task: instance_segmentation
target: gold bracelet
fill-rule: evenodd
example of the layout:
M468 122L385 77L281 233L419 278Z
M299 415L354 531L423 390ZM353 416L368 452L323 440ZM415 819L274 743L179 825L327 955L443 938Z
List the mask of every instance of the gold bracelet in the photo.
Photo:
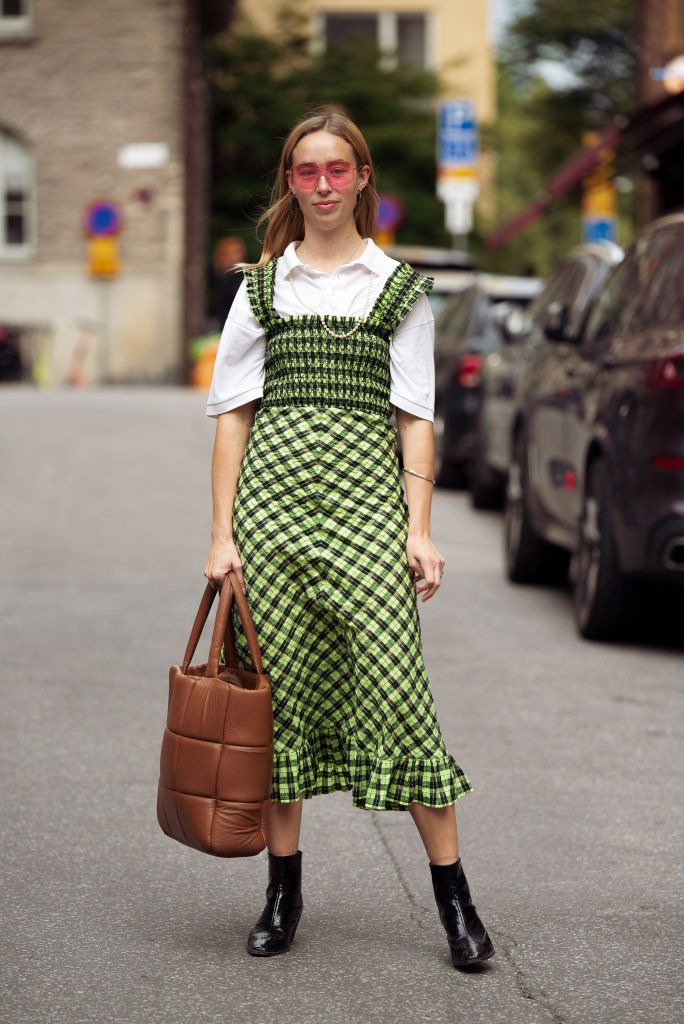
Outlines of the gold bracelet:
M419 477L423 479L427 480L434 484L436 483L435 478L419 473L417 471L404 467L403 471Z

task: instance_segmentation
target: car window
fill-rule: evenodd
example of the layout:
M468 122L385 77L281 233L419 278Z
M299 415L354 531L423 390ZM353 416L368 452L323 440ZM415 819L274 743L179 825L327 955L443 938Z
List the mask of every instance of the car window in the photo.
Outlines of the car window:
M441 291L437 291L434 289L428 294L428 298L435 321L437 321L445 308L450 295Z
M529 314L531 318L536 320L542 317L545 311L552 302L558 301L570 305L574 302L588 272L586 264L582 261L573 259L563 261L552 271L547 283L539 295L529 307Z
M632 249L622 262L612 269L595 299L587 320L582 343L594 349L602 349L607 347L615 333L623 329L631 314L630 309L635 295L637 279L635 254Z
M536 320L551 302L555 301L555 297L559 293L562 280L564 267L560 265L552 270L547 281L538 296L533 300L528 309L529 319Z
M491 316L491 310L492 306L491 301L487 296L478 291L473 301L471 318L468 327L468 334L479 335L487 329L488 322Z
M454 342L466 336L472 312L472 306L475 295L474 289L468 289L455 297L443 311L436 327L436 346L441 347L453 347Z
M634 305L630 329L641 332L655 327L684 327L684 232L680 227L673 227L662 229L636 245L639 300Z
M487 353L498 351L505 341L502 325L503 321L503 315L510 312L512 305L505 301L493 301L481 295L482 306L477 324L477 334L478 350Z

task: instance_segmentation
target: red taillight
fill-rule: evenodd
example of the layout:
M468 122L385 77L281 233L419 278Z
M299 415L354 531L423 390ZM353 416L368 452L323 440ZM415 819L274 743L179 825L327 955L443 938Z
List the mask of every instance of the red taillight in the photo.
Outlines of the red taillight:
M653 468L678 471L684 471L684 457L666 454L661 454L650 458L650 464Z
M458 366L457 373L457 379L460 386L464 388L475 388L480 384L482 376L482 368L484 361L484 357L480 355L471 353L461 356Z
M655 363L649 377L649 382L652 387L665 388L684 389L684 353L677 353L677 354L667 357Z

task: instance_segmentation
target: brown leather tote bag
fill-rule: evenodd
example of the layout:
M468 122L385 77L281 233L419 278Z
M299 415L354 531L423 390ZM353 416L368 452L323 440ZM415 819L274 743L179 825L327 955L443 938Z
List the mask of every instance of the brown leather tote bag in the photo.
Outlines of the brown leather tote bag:
M241 857L259 854L266 846L265 815L271 795L273 760L273 729L272 694L269 676L264 673L260 649L248 604L235 572L229 570L222 584L207 664L190 665L217 591L208 582L194 622L182 665L170 667L167 719L162 741L157 801L157 822L168 836L199 851L221 857ZM243 625L256 673L237 666L231 611L233 599ZM226 664L218 664L223 641Z

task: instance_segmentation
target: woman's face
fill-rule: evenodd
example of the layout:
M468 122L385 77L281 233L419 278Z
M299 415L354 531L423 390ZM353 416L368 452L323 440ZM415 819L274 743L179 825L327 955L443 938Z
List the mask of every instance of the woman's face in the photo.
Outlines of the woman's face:
M307 135L296 144L292 156L292 165L287 175L290 192L297 197L306 224L326 231L326 225L337 227L348 219L353 219L358 192L366 186L370 172L369 166L356 167L357 160L352 146L345 140L334 134L322 130Z

